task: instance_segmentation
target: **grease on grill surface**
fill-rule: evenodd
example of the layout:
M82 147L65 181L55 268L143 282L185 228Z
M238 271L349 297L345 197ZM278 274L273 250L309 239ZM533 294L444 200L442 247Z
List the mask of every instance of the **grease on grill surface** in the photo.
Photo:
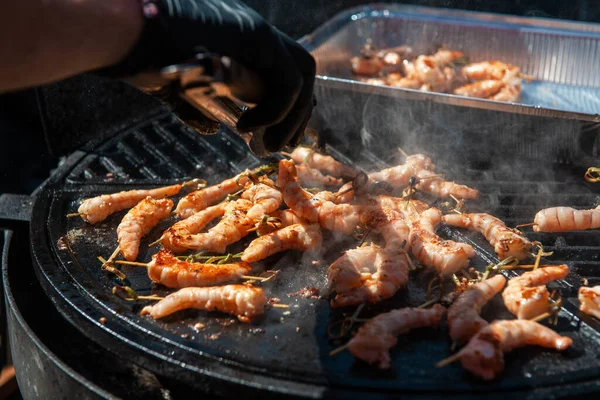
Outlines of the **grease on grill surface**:
M347 352L332 358L327 354L336 345L328 342L326 329L329 324L342 318L345 310L330 310L326 300L288 295L308 287L325 292L327 267L350 242L340 242L334 234L325 235L323 247L329 249L322 263L295 252L274 256L256 265L253 274L269 269L282 269L278 278L268 286L270 295L289 305L291 312L285 316L282 309L271 309L259 323L252 326L224 323L228 318L197 310L186 310L158 321L140 318L138 314L143 304L131 304L110 295L110 289L120 281L100 270L96 255L110 255L117 241L115 229L125 212L117 213L98 226L88 227L76 220L62 217L82 199L99 193L121 190L123 186L97 185L97 177L107 172L97 170L97 156L91 154L73 172L69 180L74 186L58 195L50 217L61 221L49 231L55 244L66 231L73 253L59 252L59 258L76 279L86 276L95 281L93 291L102 301L129 321L133 326L151 330L179 343L188 353L184 361L193 363L194 355L203 351L266 370L271 374L288 376L319 383L328 381L346 385L395 389L460 391L474 389L459 364L442 370L434 369L433 364L448 355L449 342L446 329L413 332L402 338L392 352L392 369L383 372L357 361ZM544 263L567 263L573 271L566 282L551 284L550 288L558 288L567 305L558 323L557 331L574 339L574 346L563 354L529 348L507 355L504 379L485 385L486 390L528 387L533 377L538 385L596 376L600 372L595 365L600 356L598 322L587 317L584 323L571 313L577 308L576 295L580 276L588 277L592 285L597 274L593 269L600 268L600 239L596 231L555 234L527 233L528 238L542 242L546 250L555 251L555 255ZM469 204L469 212L488 212L504 220L510 226L529 221L541 206L557 204L592 205L599 198L590 188L576 183L539 179L527 174L534 169L519 165L519 182L513 174L445 165L440 161L438 168L448 177L480 189L483 198ZM169 182L195 176L210 178L209 184L259 164L251 155L242 156L243 143L228 134L194 139L196 154L206 154L212 161L212 169L198 172L192 164L171 170L166 160L153 174L168 177ZM366 318L399 306L416 306L424 301L424 289L431 276L422 271L411 274L409 286L392 298L367 309L360 317ZM469 243L475 247L477 254L471 265L481 268L496 260L493 250L482 237L472 232L444 227L439 231L441 236ZM164 288L151 284L144 269L123 266L128 282L140 295L168 293ZM120 137L100 150L115 166L124 165L123 171L130 171L127 160L130 156L119 149ZM147 248L173 220L167 218L142 241L140 260L147 261L156 250ZM482 312L485 319L512 318L497 296ZM382 155L363 150L356 160L360 166L373 165L372 160L383 160ZM169 137L169 130L182 129L168 119L162 123L138 128L154 132L157 126L166 126L160 137ZM175 164L184 165L185 154L163 150ZM82 170L92 175L83 192L78 189L78 184L86 182ZM230 252L238 252L248 244L248 239L231 247ZM231 163L220 162L229 150L232 154ZM546 195L537 197L532 207L530 199L537 192ZM115 172L115 181L127 182L129 178L120 178ZM139 159L145 158L143 150L137 150ZM137 136L135 130L123 137Z

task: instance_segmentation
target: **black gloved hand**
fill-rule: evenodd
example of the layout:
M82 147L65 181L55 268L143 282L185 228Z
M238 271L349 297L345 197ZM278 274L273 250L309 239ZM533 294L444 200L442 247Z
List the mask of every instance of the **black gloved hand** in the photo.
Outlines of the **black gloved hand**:
M288 144L295 145L300 141L313 108L313 91L315 75L315 62L311 55L293 40L270 25L256 12L237 0L143 0L144 13L147 21L145 30L136 47L126 59L114 69L130 75L151 68L157 69L192 59L198 52L207 51L229 57L257 74L263 81L266 92L261 102L242 116L237 126L240 131L247 132L261 128L267 128L264 135L264 147L270 151L276 151Z

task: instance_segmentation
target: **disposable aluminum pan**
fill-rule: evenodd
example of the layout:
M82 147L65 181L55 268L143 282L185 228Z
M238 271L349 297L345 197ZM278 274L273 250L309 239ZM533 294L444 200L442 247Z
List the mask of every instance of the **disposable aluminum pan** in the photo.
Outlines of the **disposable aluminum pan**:
M392 4L376 4L350 9L339 14L300 42L311 51L317 62L318 86L335 88L353 85L353 90L405 99L426 100L446 104L530 115L596 122L600 122L600 24L581 23L535 18L530 18ZM512 103L368 84L358 81L351 71L349 61L352 56L358 55L363 45L369 41L377 48L387 48L408 44L418 53L431 53L441 46L463 51L472 62L497 59L519 66L524 73L533 77L533 81L524 83L520 103Z

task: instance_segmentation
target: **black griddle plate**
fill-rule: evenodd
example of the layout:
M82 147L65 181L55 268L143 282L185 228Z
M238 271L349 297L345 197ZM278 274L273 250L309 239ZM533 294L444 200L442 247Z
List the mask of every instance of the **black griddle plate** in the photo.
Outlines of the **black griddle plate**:
M453 395L464 398L479 397L485 392L491 398L526 392L532 397L562 395L594 391L600 372L600 324L592 318L580 318L576 298L581 276L590 277L590 284L600 283L593 277L600 274L600 235L598 231L576 232L565 235L529 234L531 239L538 240L555 253L551 263L567 263L572 271L566 281L554 284L567 303L555 330L574 339L572 348L561 353L530 347L514 351L506 357L506 370L501 380L489 383L478 382L463 371L459 362L438 370L432 364L450 355L447 328L417 330L401 338L392 352L392 368L385 372L355 360L347 351L331 357L327 354L341 343L328 341L327 326L353 310L331 310L326 299L305 299L287 295L307 286L325 290L327 265L345 249L354 247L354 240L326 234L326 252L320 265L314 265L310 256L294 252L272 257L254 266L253 275L268 269L281 269L278 279L264 287L269 295L290 306L289 310L272 308L261 321L251 325L239 323L228 315L187 310L158 321L138 314L145 302L131 303L111 294L112 286L124 284L101 268L97 256L109 257L116 246L116 228L126 211L122 211L93 226L64 215L75 211L83 198L135 188L162 186L195 177L205 178L212 184L262 163L247 151L242 141L227 132L207 137L194 134L165 114L157 117L123 132L92 153L78 153L69 159L40 192L35 205L31 226L32 250L41 283L62 314L88 336L106 348L161 375L181 381L184 385L218 394L284 394L307 397L412 395L432 398ZM506 220L509 225L531 221L537 209L555 204L589 208L599 201L599 189L584 183L578 170L559 168L553 180L542 180L525 167L520 180L511 180L490 170L443 168L443 162L434 158L445 175L482 190L483 198L470 204L469 212L486 211ZM420 271L412 274L410 286L382 304L366 308L362 316L370 316L392 308L418 305L424 301L424 288L432 276ZM477 249L472 265L480 268L496 260L492 249L478 234L442 227L442 236L469 242ZM122 266L129 285L140 294L166 295L165 289L151 283L144 268ZM165 220L142 243L139 261L149 261L156 248L147 248L174 219ZM498 297L483 310L486 318L512 318ZM358 166L375 168L384 165L375 154L361 150L353 160ZM229 248L237 253L251 238ZM207 325L203 331L193 329L197 321ZM107 317L104 326L98 320Z

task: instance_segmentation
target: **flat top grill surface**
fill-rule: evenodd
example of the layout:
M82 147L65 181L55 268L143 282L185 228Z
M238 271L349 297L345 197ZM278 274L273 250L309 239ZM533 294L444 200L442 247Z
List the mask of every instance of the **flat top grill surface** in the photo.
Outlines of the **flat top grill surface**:
M158 321L138 315L145 302L130 303L112 294L112 287L124 283L101 269L97 256L108 257L117 245L116 228L126 211L120 212L93 226L64 215L75 211L82 199L105 193L170 184L197 177L207 179L210 185L264 162L250 154L241 140L226 131L214 136L198 136L167 115L161 115L122 133L92 153L86 154L63 168L41 192L36 203L32 224L32 249L42 284L65 316L98 342L160 373L201 385L202 377L242 384L279 392L307 396L324 396L323 388L365 391L431 393L503 392L596 379L600 376L600 324L595 319L579 315L577 297L581 278L588 278L590 285L600 284L600 233L596 231L549 234L526 232L530 239L539 241L554 254L548 261L553 264L566 263L572 271L566 280L549 286L558 289L566 304L555 330L573 338L573 348L561 353L529 347L508 354L503 379L489 383L478 382L465 373L459 363L437 370L432 364L448 356L450 343L445 325L440 329L419 330L400 338L392 353L392 368L384 372L356 360L347 351L331 357L327 354L341 343L328 340L327 327L353 310L331 310L326 299L309 299L287 296L307 286L325 290L327 266L344 250L355 246L356 240L325 234L326 253L318 266L310 256L296 252L276 255L254 266L253 276L267 269L281 269L278 279L264 286L269 296L280 298L290 309L271 309L259 323L245 325L226 315L193 310L183 311ZM445 177L480 189L482 198L468 203L468 212L487 212L504 220L509 226L529 222L540 208L559 205L590 209L600 203L600 187L584 181L579 167L513 163L505 170L462 164L444 165L444 160L432 158ZM411 273L410 284L393 298L365 309L363 318L394 308L422 304L426 287L433 274L423 271ZM472 243L477 253L470 265L481 268L498 261L491 247L479 234L441 226L439 233L445 237ZM331 155L369 170L399 163L402 159L395 154L381 154L362 148L343 155L330 147ZM140 294L167 294L163 287L152 284L143 268L122 266L129 285ZM164 220L142 243L139 261L148 261L157 248L147 248L175 219ZM488 318L512 318L498 296L484 310L483 315ZM229 252L239 252L252 237L230 247ZM195 330L197 321L206 325L204 330ZM105 326L98 320L107 317Z

